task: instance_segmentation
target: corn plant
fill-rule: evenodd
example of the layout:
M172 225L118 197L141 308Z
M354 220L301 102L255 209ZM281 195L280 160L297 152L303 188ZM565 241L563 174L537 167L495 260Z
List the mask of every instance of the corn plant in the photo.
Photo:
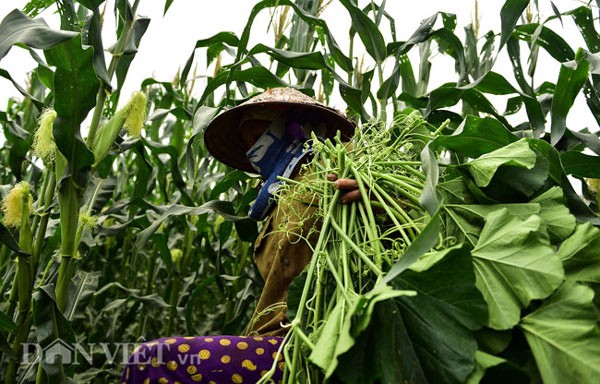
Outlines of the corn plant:
M145 79L133 95L122 94L123 83L150 21L136 14L140 0L32 1L7 15L0 24L0 61L16 45L27 48L37 65L24 86L5 69L0 72L21 93L0 110L3 141L0 170L2 205L0 264L0 373L6 383L115 382L123 367L100 352L100 342L113 346L170 335L241 334L263 285L252 263L252 245L260 225L245 218L260 181L251 175L225 167L212 158L202 143L202 130L218 112L273 86L294 86L326 103L339 97L359 126L353 147L334 141L316 146L311 183L299 186L288 180L288 186L321 195L321 239L310 267L291 285L288 309L292 324L285 352L287 382L483 382L496 381L591 382L599 375L598 272L599 87L596 64L600 43L592 3L571 10L557 9L545 19L535 15L537 2L506 0L500 15L501 31L482 31L476 20L465 26L463 40L457 36L457 16L441 11L420 22L410 36L396 36L395 15L387 12L386 2L338 0L352 22L346 36L334 36L321 12L327 1L257 0L240 35L227 30L199 39L173 83ZM48 361L37 351L21 350L36 343L43 349L57 342L96 346L91 360ZM330 172L357 178L364 202L349 207L336 203L339 195L327 177ZM580 94L596 119L584 127L567 126L567 115ZM267 12L275 41L249 46L258 14ZM443 73L448 82L433 88L429 79L437 69L435 55L452 59L455 72ZM560 24L569 20L577 25L586 46L578 47L561 37ZM543 59L561 63L553 81L540 81L535 75ZM114 17L116 44L107 51L102 40L103 18ZM61 27L53 30L36 16L56 9ZM501 55L509 55L512 71L500 74L495 63ZM193 69L197 54L206 54L209 68ZM347 51L337 42L349 38Z

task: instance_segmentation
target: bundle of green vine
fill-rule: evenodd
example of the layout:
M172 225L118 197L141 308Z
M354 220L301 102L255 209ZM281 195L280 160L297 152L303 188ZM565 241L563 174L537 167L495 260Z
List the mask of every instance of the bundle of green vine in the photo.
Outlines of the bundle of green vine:
M415 295L412 291L395 290L382 282L388 270L400 259L405 250L419 234L428 220L428 215L418 202L426 177L420 168L419 152L433 135L419 112L413 111L398 116L389 128L379 122L365 123L348 143L339 139L321 141L314 139L312 161L301 171L305 176L298 181L286 179L286 186L280 189L277 197L279 205L285 205L309 195L317 206L315 210L318 239L314 245L311 262L290 288L288 311L292 322L283 351L286 365L284 382L293 383L325 381L334 374L339 356L351 348L357 335L368 326L371 311L376 302L404 295ZM331 180L331 174L340 179L355 179L361 196L358 201L348 204L339 202L344 193Z

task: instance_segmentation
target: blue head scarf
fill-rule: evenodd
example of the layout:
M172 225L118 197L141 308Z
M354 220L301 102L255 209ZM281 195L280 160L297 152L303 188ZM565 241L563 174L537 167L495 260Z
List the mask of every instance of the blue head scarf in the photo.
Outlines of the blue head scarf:
M290 177L299 162L312 151L307 130L297 120L286 120L285 116L281 115L273 121L246 154L248 159L251 164L264 179L264 183L256 199L249 212L249 217L255 220L261 220L265 218L274 202L273 196L282 183L277 177Z

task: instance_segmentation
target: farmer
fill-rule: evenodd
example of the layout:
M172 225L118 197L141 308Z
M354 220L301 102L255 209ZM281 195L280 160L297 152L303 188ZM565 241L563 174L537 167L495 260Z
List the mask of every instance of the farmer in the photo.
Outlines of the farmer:
M333 137L339 131L343 139L348 139L354 132L354 123L338 112L293 89L287 88L275 88L261 94L217 116L206 128L204 139L208 150L217 159L230 166L249 173L260 173L264 182L249 212L251 219L264 220L263 228L255 243L254 259L265 284L253 317L244 336L180 337L165 338L142 344L131 356L123 374L122 382L134 384L192 382L237 383L254 383L272 367L276 367L273 380L281 380L283 365L280 348L287 325L286 306L288 288L293 279L300 274L312 257L311 245L316 235L312 216L316 203L309 200L292 203L288 206L274 206L273 194L281 186L278 177L301 178L298 166L309 159L311 133L322 138ZM350 185L345 201L354 201L357 187Z

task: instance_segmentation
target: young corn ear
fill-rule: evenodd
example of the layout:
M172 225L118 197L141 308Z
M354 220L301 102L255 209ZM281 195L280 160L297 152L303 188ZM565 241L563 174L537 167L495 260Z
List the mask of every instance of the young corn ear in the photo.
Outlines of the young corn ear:
M127 111L124 127L132 138L139 138L143 127L147 117L146 104L147 106L147 96L142 92L135 92L128 104L124 107Z
M147 100L146 95L142 92L135 92L129 102L123 108L116 112L112 118L98 130L94 143L93 151L95 156L95 163L98 164L105 158L116 139L120 131L125 128L130 136L135 138L140 137L141 131L146 119L146 108Z
M4 215L3 222L5 226L16 228L20 227L24 215L28 217L31 210L32 202L30 191L30 185L26 182L19 182L10 191L2 202L2 210Z
M39 121L39 126L34 135L33 144L33 153L47 162L52 162L55 158L57 149L53 134L53 124L58 114L52 109L45 109L41 115Z

